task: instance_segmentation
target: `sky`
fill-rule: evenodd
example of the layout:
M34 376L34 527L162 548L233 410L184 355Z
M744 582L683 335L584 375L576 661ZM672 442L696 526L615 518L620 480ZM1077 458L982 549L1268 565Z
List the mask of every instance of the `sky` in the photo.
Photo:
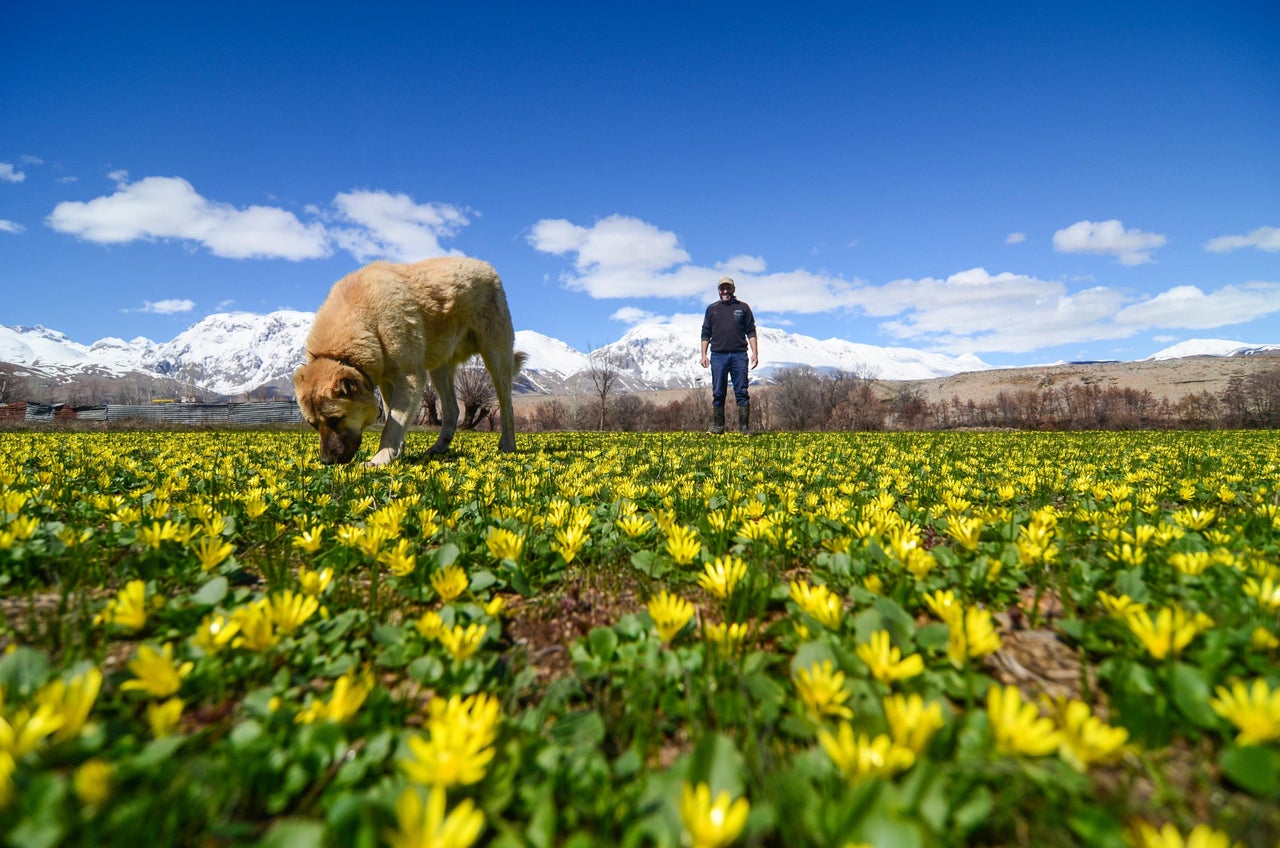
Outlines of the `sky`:
M1280 3L1262 2L949 3L901 2L330 2L3 2L0 23L0 325L44 325L86 345L104 337L166 341L210 313L316 309L334 281L370 261L463 254L491 261L503 278L516 330L543 332L585 352L615 340L637 323L669 323L689 333L694 356L699 322L721 276L731 276L761 325L816 337L979 357L993 366L1141 357L1197 337L1280 344Z

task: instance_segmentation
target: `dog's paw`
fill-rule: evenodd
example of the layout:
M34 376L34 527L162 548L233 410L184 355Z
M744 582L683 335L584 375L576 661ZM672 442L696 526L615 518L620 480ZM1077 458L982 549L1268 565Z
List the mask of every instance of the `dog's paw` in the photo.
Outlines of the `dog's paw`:
M388 448L383 448L378 451L366 464L365 462L366 467L374 467L386 465L392 462L398 456L398 452L392 450Z

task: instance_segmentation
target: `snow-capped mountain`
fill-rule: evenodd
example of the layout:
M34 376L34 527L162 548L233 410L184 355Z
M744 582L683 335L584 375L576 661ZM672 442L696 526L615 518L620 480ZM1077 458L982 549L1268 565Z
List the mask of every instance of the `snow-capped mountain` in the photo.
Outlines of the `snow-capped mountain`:
M1280 345L1265 345L1247 344L1236 341L1216 339L1197 339L1182 342L1169 347L1147 357L1147 361L1174 359L1195 356L1233 356L1280 350Z
M293 371L303 362L305 341L314 313L284 310L266 314L226 313L207 316L168 342L104 338L90 345L79 344L59 332L42 327L0 327L0 362L49 380L66 381L87 376L122 377L128 375L163 378L192 386L204 392L233 397L270 385L287 389ZM623 390L703 386L709 375L700 365L697 325L643 324L630 328L621 338L585 354L558 340L530 330L516 332L516 348L528 354L516 390L541 394L590 389L592 364L606 362L618 370L618 387ZM845 371L886 380L922 380L991 368L975 356L954 357L899 347L881 347L835 339L820 339L761 326L758 331L762 365L753 376L766 381L784 367L806 365L822 371ZM1181 342L1148 358L1154 360L1200 355L1226 356L1280 350L1280 345L1248 345L1219 339Z

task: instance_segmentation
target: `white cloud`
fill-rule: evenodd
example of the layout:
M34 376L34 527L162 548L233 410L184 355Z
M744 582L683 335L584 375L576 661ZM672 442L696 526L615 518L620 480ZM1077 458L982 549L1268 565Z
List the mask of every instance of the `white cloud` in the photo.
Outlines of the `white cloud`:
M25 180L25 173L20 171L16 170L12 163L4 162L0 162L0 181L16 183L21 182Z
M1243 236L1225 236L1212 239L1204 245L1206 251L1218 253L1227 252L1246 247L1252 247L1269 252L1275 252L1280 251L1280 228L1268 226L1263 226Z
M4 219L0 219L0 232L5 232L14 234L18 234L24 232L25 228L21 225L15 222Z
M701 297L713 301L716 281L725 274L735 279L740 298L750 303L753 293L767 294L770 311L814 313L849 305L853 282L801 270L769 274L762 257L738 255L708 267L691 264L691 256L680 246L678 236L637 218L614 214L586 228L562 219L543 219L534 225L527 240L538 251L561 256L573 254L573 272L562 275L561 280L570 290L581 291L596 299L658 297L686 300Z
M203 197L187 180L176 177L147 177L131 183L126 171L112 171L108 176L117 183L115 193L90 200L59 203L45 221L52 229L100 244L121 244L141 240L174 240L201 246L217 256L236 259L257 258L300 260L329 257L339 247L362 261L378 258L408 262L457 252L441 247L441 240L452 236L469 223L467 211L446 204L416 203L407 195L380 191L358 190L336 194L329 211L310 204L303 211L314 220L303 221L293 212L276 206L254 205L242 208Z
M187 180L175 177L149 177L130 184L125 172L115 172L110 176L117 181L117 192L85 202L73 201L59 203L45 221L52 229L98 243L116 244L142 240L173 239L200 244L215 255L228 258L279 258L298 260L323 257L332 254L325 230L320 224L304 224L293 213L276 207L252 206L242 209L202 197Z
M1011 245L1023 243L1026 239L1026 234L1022 232L1014 232L1007 235L1005 239L1005 244Z
M1280 311L1280 283L1250 282L1238 287L1229 285L1207 294L1198 287L1191 285L1177 286L1148 299L1122 309L1115 317L1116 324L1142 329L1155 327L1189 329L1207 329L1248 322Z
M990 274L980 267L939 279L899 280L881 286L860 288L853 294L857 304L871 317L893 318L881 324L881 329L897 339L952 353L989 351L1024 352L1065 343L1127 336L1133 330L1109 326L1106 320L1124 301L1122 294L1099 286L1073 293L1062 283L1012 273Z
M144 301L144 305L138 312L164 315L191 312L196 303L188 299L166 299L157 302Z
M635 307L622 307L609 316L611 320L615 320L626 324L633 325L643 323L650 323L656 320L660 320L660 316L653 312Z
M1064 253L1087 253L1116 256L1121 264L1133 266L1152 262L1151 251L1167 243L1165 236L1136 229L1126 230L1121 221L1113 219L1100 222L1083 220L1054 233L1053 241L1055 250Z
M442 247L439 240L454 236L469 223L467 211L447 204L435 203L416 204L407 194L393 194L383 191L358 190L337 194L333 203L341 220L355 226L339 226L331 230L332 237L337 244L362 261L380 258L404 262L457 253Z

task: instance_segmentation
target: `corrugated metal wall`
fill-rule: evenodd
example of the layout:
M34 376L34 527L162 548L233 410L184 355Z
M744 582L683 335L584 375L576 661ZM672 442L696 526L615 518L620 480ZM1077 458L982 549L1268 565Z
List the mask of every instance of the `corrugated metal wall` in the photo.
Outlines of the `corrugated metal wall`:
M301 416L297 405L292 401L212 404L175 403L132 404L113 404L72 409L57 405L27 403L21 417L14 414L20 405L12 405L5 408L4 420L23 420L29 422L47 422L71 419L90 421L114 422L139 421L176 425L207 426L231 425L246 426L301 422Z

